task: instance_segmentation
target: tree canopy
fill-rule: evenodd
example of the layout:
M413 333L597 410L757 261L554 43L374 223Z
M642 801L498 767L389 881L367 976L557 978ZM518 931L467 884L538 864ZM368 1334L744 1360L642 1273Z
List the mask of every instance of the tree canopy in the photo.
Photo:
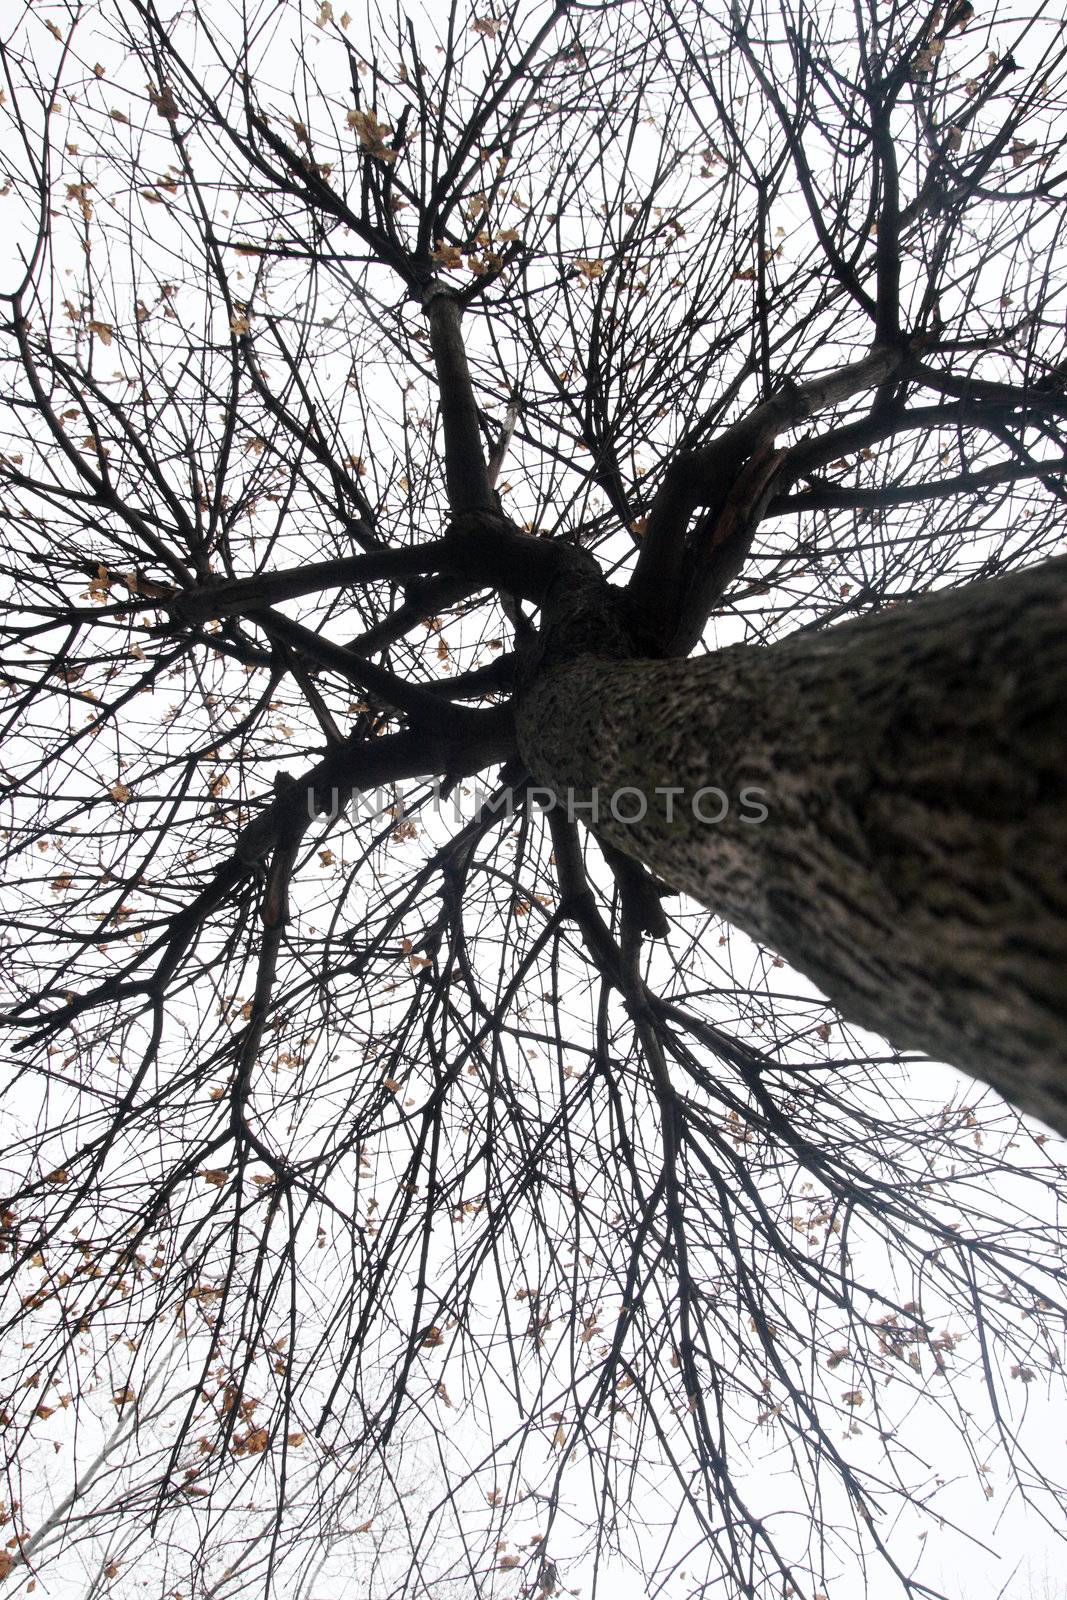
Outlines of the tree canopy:
M602 0L354 11L296 0L70 0L13 6L4 20L0 216L10 248L0 293L5 1008L9 1042L1 1219L6 1292L0 1418L8 1484L0 1578L88 1594L306 1595L353 1574L371 1596L634 1594L763 1596L939 1593L917 1554L957 1526L984 1546L986 1499L1061 1526L1067 1490L1047 1441L1022 1432L1028 1409L1059 1392L1064 1340L1060 1148L991 1094L850 1027L782 960L535 797L513 712L561 595L606 582L647 658L768 646L1063 554L1066 46L1055 10L1007 6Z

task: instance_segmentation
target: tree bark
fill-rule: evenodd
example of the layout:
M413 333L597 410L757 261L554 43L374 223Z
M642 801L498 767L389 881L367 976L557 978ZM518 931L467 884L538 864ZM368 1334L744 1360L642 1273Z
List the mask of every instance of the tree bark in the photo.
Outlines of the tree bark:
M1067 557L1022 573L919 599L828 630L798 634L770 647L739 646L689 661L619 660L588 654L542 668L518 702L518 732L522 756L539 782L582 803L597 790L598 833L780 954L813 980L845 1017L905 1048L947 1061L993 1086L1011 1102L1067 1135ZM768 815L757 823L754 788Z

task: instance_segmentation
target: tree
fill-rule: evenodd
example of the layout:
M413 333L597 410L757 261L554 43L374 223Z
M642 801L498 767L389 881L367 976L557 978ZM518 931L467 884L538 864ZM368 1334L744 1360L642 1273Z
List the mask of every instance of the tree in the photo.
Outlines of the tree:
M933 1593L912 1568L922 1519L955 1517L953 1472L995 1496L995 1460L1055 1527L1065 1489L1020 1428L1030 1390L1060 1376L1065 1306L1056 1230L1065 1174L1054 1145L976 1085L965 1099L900 1049L946 1058L1065 1132L1064 693L1062 135L1065 47L1053 20L930 8L726 7L629 0L336 18L330 5L244 8L107 0L18 16L5 38L6 214L17 260L3 294L5 625L6 967L14 1104L2 1219L10 1300L3 1423L13 1473L63 1418L52 1384L80 1416L101 1363L131 1405L180 1340L181 1421L160 1465L80 1513L79 1531L168 1528L166 1582L220 1596L258 1585L296 1594L324 1553L376 1539L372 1592L550 1595L637 1565L650 1592L850 1594L873 1556L906 1594ZM20 1572L46 1544L27 1522L13 1533Z

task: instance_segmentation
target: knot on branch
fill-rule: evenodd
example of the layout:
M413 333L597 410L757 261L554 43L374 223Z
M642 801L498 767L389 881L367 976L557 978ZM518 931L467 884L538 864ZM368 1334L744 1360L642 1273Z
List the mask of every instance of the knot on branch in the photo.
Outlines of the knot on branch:
M461 313L464 305L464 297L455 287L436 276L432 270L424 268L417 269L411 282L408 298L420 305L428 316L435 304L444 301L450 302Z

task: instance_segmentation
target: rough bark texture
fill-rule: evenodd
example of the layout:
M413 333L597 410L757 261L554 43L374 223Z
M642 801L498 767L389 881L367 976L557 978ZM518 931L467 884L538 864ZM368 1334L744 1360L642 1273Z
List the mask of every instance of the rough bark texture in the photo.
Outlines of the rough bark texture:
M826 631L798 635L768 649L742 646L688 661L620 661L587 654L541 671L519 703L518 730L523 758L540 783L584 797L599 788L600 832L614 844L778 952L818 985L845 1016L906 1048L948 1061L995 1086L1007 1099L1067 1134L1067 558L1030 571L910 603ZM648 816L630 826L613 819L608 804L612 791L627 785L644 793ZM731 810L718 826L695 819L691 797L705 785L726 791ZM742 821L741 790L763 788L766 821ZM687 792L670 802L655 789L681 785ZM629 816L640 808L632 794L619 804ZM722 808L708 796L705 815Z

